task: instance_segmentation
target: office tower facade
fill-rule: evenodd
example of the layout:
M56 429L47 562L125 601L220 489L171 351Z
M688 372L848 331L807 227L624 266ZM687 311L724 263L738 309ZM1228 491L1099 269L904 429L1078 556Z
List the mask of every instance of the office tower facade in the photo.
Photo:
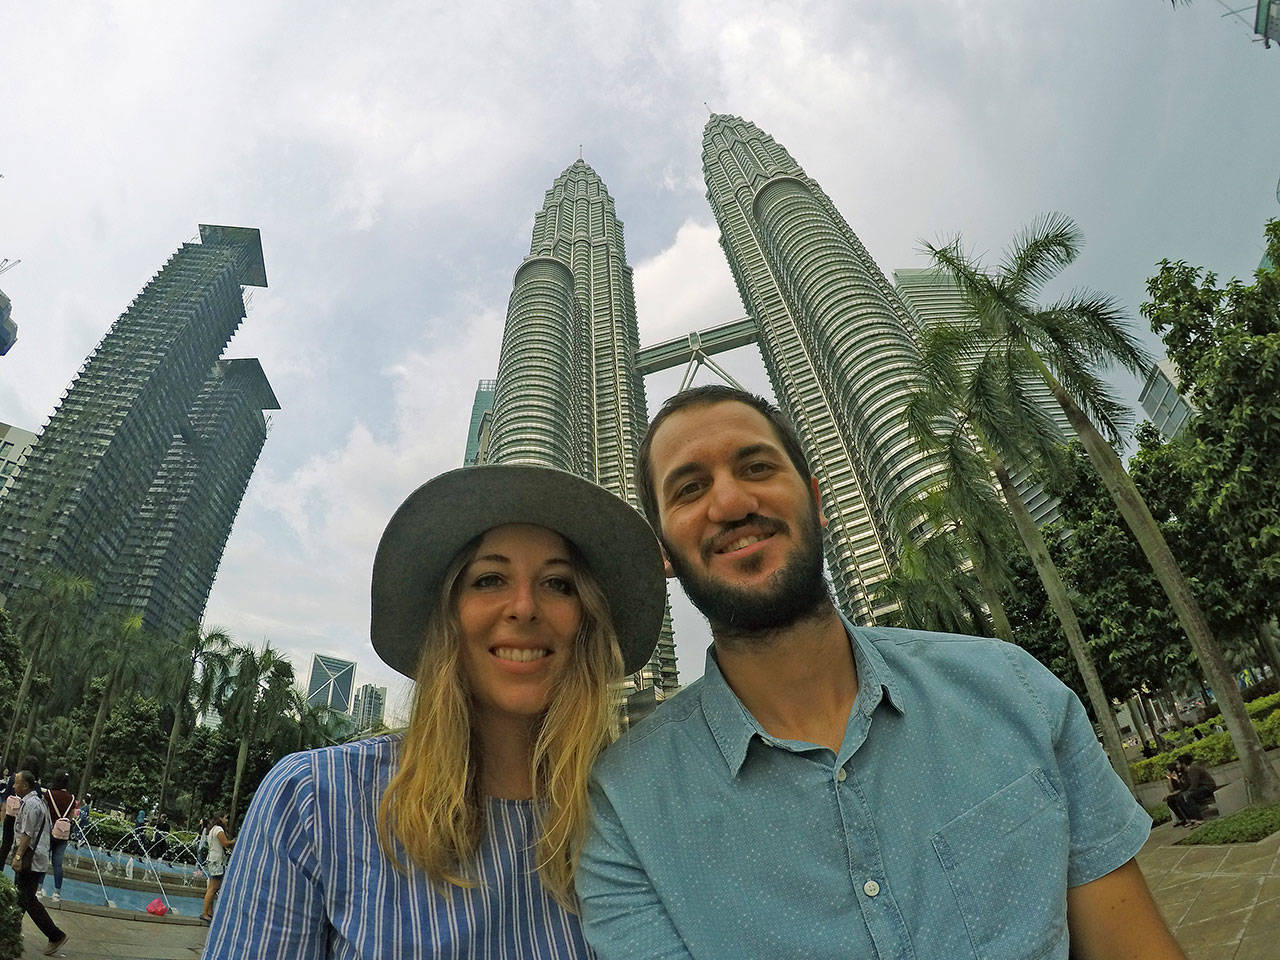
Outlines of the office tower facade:
M4 497L13 485L36 439L36 434L12 425L0 422L0 498Z
M966 322L966 309L962 292L952 276L936 268L894 270L893 277L895 286L923 326L955 325ZM1036 523L1046 525L1059 517L1058 501L1047 493L1029 465L1019 464L1010 469L1011 477ZM1038 382L1028 384L1028 392L1057 429L1060 442L1065 443L1076 437L1074 430L1046 384Z
M626 262L623 228L603 180L580 158L556 178L535 218L530 253L515 272L495 388L488 462L536 463L573 472L600 485L636 506L635 459L648 419L643 385L635 360L639 349L631 267ZM672 692L678 684L669 612L654 657L629 684Z
M135 517L129 537L101 591L103 607L141 612L144 626L158 635L177 638L185 629L199 624L235 517L266 439L268 423L262 411L280 408L261 366L256 358L217 361L208 375L185 423L181 425Z
M920 379L916 320L827 196L781 145L753 124L738 117L714 114L704 129L703 162L708 198L721 233L721 243L745 308L756 324L761 353L778 402L795 426L820 485L827 528L827 566L840 604L857 621L873 622L890 608L875 603L877 588L896 562L895 536L909 534L914 525L895 534L890 522L895 509L922 492L941 471L937 456L923 452L908 432L904 408Z
M31 582L40 568L67 570L103 584L127 543L137 513L206 379L208 372L245 315L241 286L267 285L259 233L256 229L200 225L200 243L183 244L109 329L81 368L33 446L16 484L0 504L0 596Z
M352 714L356 731L362 732L381 727L384 723L387 688L363 683L355 693Z
M356 663L339 658L314 653L305 700L309 705L325 707L335 712L345 714L351 709Z
M496 380L487 379L479 381L474 399L464 459L464 466L471 466L487 462L492 431L492 418Z
M1175 437L1195 414L1195 407L1178 391L1179 373L1172 361L1164 359L1152 366L1139 395L1140 404L1156 428L1168 439Z

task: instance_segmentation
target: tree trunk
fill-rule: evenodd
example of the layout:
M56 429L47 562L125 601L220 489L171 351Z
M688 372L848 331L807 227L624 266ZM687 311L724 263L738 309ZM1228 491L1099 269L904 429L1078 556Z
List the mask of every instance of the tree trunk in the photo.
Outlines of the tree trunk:
M20 686L14 701L9 728L6 738L3 754L4 764L11 768L18 762L17 758L11 756L24 704L29 694L37 659L33 652L24 671Z
M1143 712L1148 727L1152 735L1152 740L1158 751L1163 752L1169 749L1169 744L1159 732L1156 713L1142 691L1137 691L1137 698L1140 708Z
M1140 742L1141 747L1147 747L1149 743L1154 745L1154 739L1148 726L1147 719L1140 707L1136 702L1138 698L1136 693L1126 701L1126 706L1130 715L1134 722L1135 732Z
M1180 732L1188 729L1188 725L1179 713L1177 706L1177 696L1166 688L1162 693L1168 700L1170 704L1170 708L1166 713Z
M987 607L991 624L996 636L1007 642L1014 643L1012 628L1008 620L1006 612L998 591L981 565L974 561L974 571L978 581L981 595Z
M87 748L86 757L77 795L82 797L87 793L96 756L99 740L109 712L111 695L114 687L117 670L113 669L104 688Z
M159 794L159 808L162 813L165 809L165 801L171 772L172 762L175 755L180 733L183 706L187 703L187 698L189 694L189 677L183 681L181 694L174 706L175 713L167 748Z
M1133 776L1126 757L1111 701L1103 688L1066 589L1050 556L1042 534L999 457L987 446L987 452L1018 532L1035 567L1061 625L1071 653L1083 680L1112 766L1131 792L1135 791Z
M1259 623L1256 632L1259 645L1264 655L1264 662L1271 668L1273 681L1280 681L1280 655L1272 628L1270 623L1264 621Z
M1191 644L1222 711L1222 716L1241 761L1246 793L1251 803L1274 803L1280 800L1280 777L1267 759L1257 732L1249 719L1241 696L1224 656L1190 587L1182 573L1161 531L1116 453L1037 355L1043 376L1084 446L1100 476L1151 566Z
M247 760L247 755L251 737L246 735L241 738L237 755L235 776L232 799L228 815L228 827L234 830L236 826L237 811L243 775Z
M40 704L39 699L32 703L27 713L27 718L21 739L15 751L16 756L25 758L29 754L31 741L33 736Z

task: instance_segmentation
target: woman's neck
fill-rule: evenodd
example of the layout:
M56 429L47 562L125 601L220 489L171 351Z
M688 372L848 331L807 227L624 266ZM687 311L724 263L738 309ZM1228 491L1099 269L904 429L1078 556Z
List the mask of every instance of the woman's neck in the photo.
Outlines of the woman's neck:
M531 770L536 721L504 714L479 714L475 716L476 732L481 757L480 784L483 794L504 799L529 800L533 793Z

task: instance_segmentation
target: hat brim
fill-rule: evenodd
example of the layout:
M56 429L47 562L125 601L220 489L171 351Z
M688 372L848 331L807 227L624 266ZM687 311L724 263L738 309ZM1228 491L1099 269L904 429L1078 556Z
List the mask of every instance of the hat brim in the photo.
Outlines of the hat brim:
M437 476L413 492L396 511L382 535L373 563L371 637L374 649L386 664L408 677L415 676L428 622L448 566L463 547L489 529L514 522L551 528L573 544L582 555L606 597L627 675L636 672L653 656L665 611L665 586L661 552L653 532L642 516L621 498L574 474L547 467L500 464L461 468Z

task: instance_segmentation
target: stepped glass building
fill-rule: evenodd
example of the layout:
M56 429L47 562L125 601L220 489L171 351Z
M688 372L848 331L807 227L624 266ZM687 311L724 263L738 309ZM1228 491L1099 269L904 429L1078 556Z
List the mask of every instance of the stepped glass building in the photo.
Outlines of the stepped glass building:
M241 287L267 285L259 231L251 228L200 225L200 243L184 243L116 321L84 363L31 448L15 484L0 503L0 597L34 583L38 570L64 570L93 580L99 607L141 610L148 629L170 631L198 624L229 531L266 432L261 410L278 407L256 360L216 361L246 313Z

